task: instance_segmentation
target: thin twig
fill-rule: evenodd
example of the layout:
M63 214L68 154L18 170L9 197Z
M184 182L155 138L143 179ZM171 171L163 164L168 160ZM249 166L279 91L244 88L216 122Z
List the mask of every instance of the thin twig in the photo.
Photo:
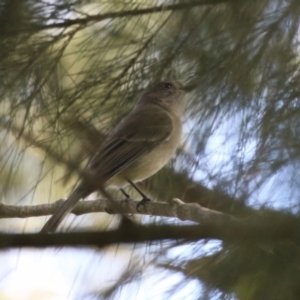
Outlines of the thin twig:
M197 1L186 3L167 5L162 4L162 5L152 7L143 9L139 9L115 12L110 12L103 14L92 15L85 18L68 19L63 22L60 22L43 25L37 25L34 27L38 30L41 30L55 28L65 28L74 25L85 25L92 22L99 22L107 19L124 18L122 17L137 16L167 11L173 11L185 9L189 9L196 6L205 5L213 5L227 3L230 1L226 0L203 0L201 1Z

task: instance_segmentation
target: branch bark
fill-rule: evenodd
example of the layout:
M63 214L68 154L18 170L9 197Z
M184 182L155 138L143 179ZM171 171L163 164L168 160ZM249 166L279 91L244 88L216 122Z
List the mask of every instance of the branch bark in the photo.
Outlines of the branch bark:
M123 243L140 243L152 241L159 241L166 240L173 241L176 246L176 242L187 242L198 241L202 239L218 239L226 242L237 243L252 246L254 242L258 245L266 245L276 242L278 243L287 242L299 244L299 219L295 223L295 218L287 218L278 222L269 224L269 220L253 220L247 223L238 222L234 220L218 220L221 222L215 222L215 220L210 220L200 225L179 226L161 225L151 225L147 226L135 225L122 226L118 229L104 232L82 232L62 233L46 234L42 233L26 234L8 234L0 233L0 249L22 247L35 247L39 248L48 247L59 247L63 246L74 247L88 247L95 246L99 248L114 244Z
M33 234L10 234L0 233L0 249L20 247L59 247L63 246L74 247L89 247L93 246L102 247L119 243L142 243L148 241L156 241L169 240L175 243L198 241L202 239L218 239L226 242L248 244L266 245L274 243L290 242L299 245L300 241L299 235L300 219L290 214L279 214L275 212L253 218L246 221L241 221L229 215L204 208L197 204L187 204L178 199L173 199L172 203L150 202L140 208L142 214L148 214L157 216L172 217L201 223L201 225L178 226L158 225L141 226L133 223L121 225L119 229L106 232L86 232L43 234L39 233ZM94 201L81 201L72 212L77 215L95 212L102 212L114 208L119 210L114 213L130 214L136 213L136 206L138 202L130 199L120 201L116 208L111 201L103 199ZM35 206L13 206L1 204L0 209L0 218L14 217L22 218L47 215L53 213L61 201L55 203Z
M96 246L100 248L113 244L120 243L141 243L147 241L174 240L176 242L179 240L183 239L187 241L195 241L204 238L220 238L220 234L214 229L204 226L166 226L168 225L153 226L155 225L147 226L134 225L129 228L122 227L116 230L101 232L80 232L64 233L44 234L40 233L30 234L0 234L0 249L22 247L34 247L38 248L49 247L57 247L66 246L71 247Z
M173 199L172 203L156 202L147 202L146 204L139 207L139 213L136 208L136 207L139 202L132 199L121 200L117 202L121 205L116 206L108 199L98 199L100 200L88 201L81 201L76 205L72 211L73 214L78 215L99 212L112 212L115 214L137 214L176 218L183 220L193 221L199 223L215 221L213 222L221 222L224 220L233 220L237 221L237 219L233 216L205 208L195 203L191 203L187 204L178 199ZM43 216L53 214L60 205L63 200L56 201L58 202L50 204L23 206L19 206L0 204L0 218L23 218Z

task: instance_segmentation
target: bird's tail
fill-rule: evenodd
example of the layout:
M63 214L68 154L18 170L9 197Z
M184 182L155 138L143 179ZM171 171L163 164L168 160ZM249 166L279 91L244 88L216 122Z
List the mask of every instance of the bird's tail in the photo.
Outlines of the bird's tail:
M89 194L86 189L84 189L80 186L78 186L71 194L66 201L64 201L60 207L57 210L50 218L43 227L41 231L42 232L47 233L54 232L58 227L67 214L70 212L79 200L85 197Z

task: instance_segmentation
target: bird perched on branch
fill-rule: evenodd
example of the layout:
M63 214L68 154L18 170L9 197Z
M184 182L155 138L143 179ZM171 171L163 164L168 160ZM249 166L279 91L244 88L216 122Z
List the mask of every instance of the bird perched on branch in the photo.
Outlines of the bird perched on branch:
M103 191L104 187L111 186L122 188L130 184L140 192L145 199L147 197L133 184L151 176L163 167L169 160L175 152L179 144L182 130L182 125L181 118L184 110L185 102L184 100L185 92L183 85L177 81L166 80L158 83L145 90L139 99L134 108L116 127L107 137L87 165L83 173L83 178L79 184L70 195L50 218L42 228L42 232L54 232L57 228L63 219L73 208L78 201L97 190Z

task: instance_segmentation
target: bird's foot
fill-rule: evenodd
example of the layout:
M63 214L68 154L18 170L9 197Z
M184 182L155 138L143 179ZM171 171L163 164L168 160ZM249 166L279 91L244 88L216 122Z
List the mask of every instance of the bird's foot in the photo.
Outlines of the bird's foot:
M137 212L141 213L140 208L144 206L150 201L151 201L151 199L147 197L144 197L141 201L137 203L136 208Z

